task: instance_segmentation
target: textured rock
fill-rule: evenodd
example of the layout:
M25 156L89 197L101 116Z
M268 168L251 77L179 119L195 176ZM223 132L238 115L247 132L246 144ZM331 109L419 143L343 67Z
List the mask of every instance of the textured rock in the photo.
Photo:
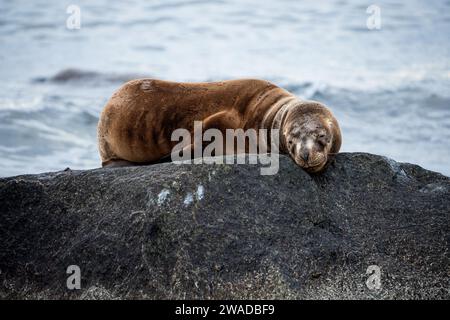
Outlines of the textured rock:
M148 298L153 299L182 298L412 298L434 298L449 299L450 178L410 164L401 164L373 154L340 154L323 175L311 176L296 166L286 157L281 157L279 174L261 177L258 165L177 165L170 163L141 167L57 172L0 179L0 298L75 298L80 299ZM81 269L81 290L68 290L66 286L66 267L77 264ZM365 272L371 264L381 267L381 289L369 289L365 282L370 276Z

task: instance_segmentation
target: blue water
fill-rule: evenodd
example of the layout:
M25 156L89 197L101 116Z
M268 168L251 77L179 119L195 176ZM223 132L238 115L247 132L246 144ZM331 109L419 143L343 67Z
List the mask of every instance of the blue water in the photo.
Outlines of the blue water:
M384 155L399 161L415 163L450 176L450 1L377 1L381 11L381 29L369 30L366 25L368 3L361 1L245 1L213 1L209 0L171 1L12 1L0 0L0 159L0 177L70 168L83 169L98 167L100 163L96 143L96 125L99 113L110 95L127 79L144 76L177 81L208 81L247 77L266 78L304 98L318 100L328 105L335 113L341 125L344 139L342 151L363 151ZM77 4L81 11L81 28L73 30L66 28L67 6Z

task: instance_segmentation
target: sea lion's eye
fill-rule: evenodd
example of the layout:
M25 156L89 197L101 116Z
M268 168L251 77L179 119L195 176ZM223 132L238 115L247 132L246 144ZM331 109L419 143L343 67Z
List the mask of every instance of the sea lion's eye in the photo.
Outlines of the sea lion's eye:
M320 145L324 147L327 145L327 140L325 134L322 134L318 136L318 140L317 140Z

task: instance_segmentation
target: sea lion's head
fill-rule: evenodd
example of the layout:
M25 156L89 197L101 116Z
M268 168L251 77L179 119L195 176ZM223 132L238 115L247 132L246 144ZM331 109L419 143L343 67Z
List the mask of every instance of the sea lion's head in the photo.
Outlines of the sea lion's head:
M322 104L314 101L299 102L287 109L283 119L282 130L283 143L286 151L295 162L302 168L311 173L317 173L324 170L331 157L339 151L341 144L341 134L339 126L331 111Z

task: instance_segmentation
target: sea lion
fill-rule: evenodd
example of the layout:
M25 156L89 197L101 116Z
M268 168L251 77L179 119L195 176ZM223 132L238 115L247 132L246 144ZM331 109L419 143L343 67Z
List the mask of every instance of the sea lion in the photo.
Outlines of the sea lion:
M98 145L103 167L156 163L168 158L177 142L170 139L174 129L183 128L192 132L194 121L202 121L203 129L216 128L225 133L225 129L280 129L279 153L289 154L299 166L312 173L323 170L331 157L339 151L341 144L341 132L337 121L329 109L319 102L300 100L287 91L267 81L254 79L248 79L203 83L181 83L150 79L137 79L124 84L108 101L101 114L98 125Z

